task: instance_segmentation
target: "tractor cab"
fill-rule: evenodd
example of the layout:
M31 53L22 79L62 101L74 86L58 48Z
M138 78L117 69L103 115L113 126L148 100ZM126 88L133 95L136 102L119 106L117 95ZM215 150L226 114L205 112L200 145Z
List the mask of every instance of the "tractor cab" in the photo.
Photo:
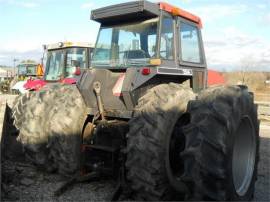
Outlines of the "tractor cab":
M90 63L93 47L88 43L84 43L60 42L58 43L52 44L44 46L46 53L46 64L44 70L45 71L42 79L32 80L28 80L24 87L27 90L39 90L48 83L55 83L59 82L69 84L75 84L80 76L83 69L87 69Z
M37 73L38 64L33 62L30 63L26 62L25 63L21 63L17 66L18 72L18 78L19 80L23 80L27 79L31 77L36 77Z
M61 80L65 78L76 78L79 76L82 69L87 69L89 66L91 56L93 48L90 44L86 43L59 42L61 43L46 45L47 54L47 58L44 77L44 81L53 82Z
M106 68L115 71L126 71L126 69L132 67L136 68L149 67L152 73L163 75L168 75L183 76L191 80L191 85L196 90L200 90L206 87L206 64L202 39L201 34L202 23L200 18L188 12L165 3L159 3L157 4L146 1L138 1L120 4L92 11L91 18L101 24L92 61L92 67L98 69Z
M77 84L88 106L92 110L91 114L97 113L97 105L95 101L96 96L95 93L89 93L89 85L91 89L90 92L94 92L93 86L95 82L99 82L101 90L101 97L111 97L102 103L108 116L116 117L120 113L125 118L130 118L139 98L155 85L172 82L179 83L186 83L196 92L206 88L207 78L207 70L201 33L202 23L200 18L188 12L173 6L166 3L152 3L148 1L135 1L93 10L91 14L91 19L100 23L100 28L92 58L91 64L91 68L84 73Z
M26 91L24 87L25 84L30 80L36 79L38 77L37 72L38 74L38 69L40 68L40 64L38 64L34 62L21 62L17 67L17 76L10 82L9 87L12 93L25 93Z

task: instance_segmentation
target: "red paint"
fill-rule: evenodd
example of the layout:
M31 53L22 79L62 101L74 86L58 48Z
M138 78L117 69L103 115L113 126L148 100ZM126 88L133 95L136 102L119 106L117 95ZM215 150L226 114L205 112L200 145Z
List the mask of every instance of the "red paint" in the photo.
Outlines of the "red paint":
M226 83L224 77L220 74L222 73L212 70L208 70L208 86L217 85L225 85Z
M44 87L47 83L46 81L38 79L37 80L33 80L29 79L24 85L23 87L27 90L32 90L37 91ZM59 81L60 83L69 84L76 84L77 80L74 78L65 78Z
M77 80L78 79L72 78L65 78L63 79L59 82L66 84L76 84Z
M125 73L121 73L117 81L112 90L113 94L113 95L118 97L122 96L122 88L125 77Z
M39 90L47 84L48 83L43 80L38 80L40 79L34 80L29 79L24 85L23 87L27 90L32 90L37 91Z

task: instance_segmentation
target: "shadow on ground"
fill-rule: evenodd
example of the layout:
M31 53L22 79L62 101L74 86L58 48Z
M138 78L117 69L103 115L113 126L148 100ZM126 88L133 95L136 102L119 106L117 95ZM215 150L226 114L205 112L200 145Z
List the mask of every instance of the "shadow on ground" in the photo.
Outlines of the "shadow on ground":
M254 201L270 201L270 138L265 137L261 137L260 140L260 160L258 170L258 179L256 183L256 187ZM270 134L270 129L269 132Z

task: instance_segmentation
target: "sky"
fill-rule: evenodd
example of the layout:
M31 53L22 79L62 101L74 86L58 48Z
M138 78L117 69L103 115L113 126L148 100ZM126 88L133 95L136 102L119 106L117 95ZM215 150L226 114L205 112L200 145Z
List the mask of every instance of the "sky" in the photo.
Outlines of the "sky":
M6 65L13 66L14 57L19 60L32 59L39 61L42 56L42 45L64 41L78 41L94 43L99 29L99 24L90 20L90 10L117 3L126 2L130 0L59 0L0 0L0 65ZM165 1L191 12L201 17L203 23L203 27L202 31L208 68L224 71L228 71L235 70L247 67L251 70L270 71L270 0L228 0L224 1L218 0L165 0Z

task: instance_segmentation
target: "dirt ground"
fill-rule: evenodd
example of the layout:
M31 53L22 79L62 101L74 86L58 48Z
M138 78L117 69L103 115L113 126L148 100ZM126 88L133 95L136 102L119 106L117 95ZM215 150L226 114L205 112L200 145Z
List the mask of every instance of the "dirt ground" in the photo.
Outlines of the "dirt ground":
M116 182L109 180L105 180L93 182L77 183L72 186L70 186L68 190L58 197L54 196L54 192L67 180L56 174L49 174L40 171L30 164L24 161L24 157L14 163L12 155L2 166L2 171L5 177L1 179L6 183L3 183L1 201L101 201L108 200L112 194L116 186ZM270 122L262 122L260 129L260 158L258 174L258 179L256 183L256 187L254 201L270 201L270 127ZM16 158L19 157L15 153Z

